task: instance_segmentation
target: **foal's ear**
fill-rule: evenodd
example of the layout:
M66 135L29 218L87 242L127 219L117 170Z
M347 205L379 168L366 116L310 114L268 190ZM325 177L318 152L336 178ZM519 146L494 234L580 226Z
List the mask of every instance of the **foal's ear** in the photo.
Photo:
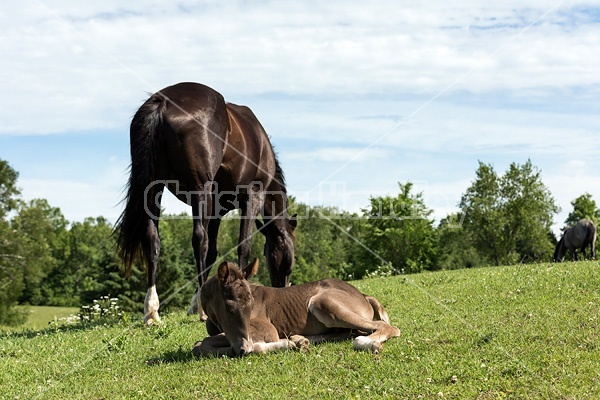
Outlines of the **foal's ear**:
M230 274L228 263L225 261L219 265L217 273L218 278L221 284L225 284L228 283L229 278Z
M258 271L258 268L259 262L258 258L255 258L253 262L247 266L244 270L245 279L248 280L252 277L255 276Z

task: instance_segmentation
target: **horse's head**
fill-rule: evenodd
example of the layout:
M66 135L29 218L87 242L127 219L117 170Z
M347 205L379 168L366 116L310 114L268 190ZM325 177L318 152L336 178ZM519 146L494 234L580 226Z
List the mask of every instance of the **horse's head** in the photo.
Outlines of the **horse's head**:
M286 217L277 217L270 220L264 224L256 219L256 225L260 232L264 234L265 238L265 242L264 253L270 274L271 284L274 287L284 287L289 286L289 276L292 272L294 261L294 231L297 225L296 214L290 218Z
M224 332L236 356L241 356L251 353L253 349L253 345L250 333L250 321L254 300L249 283L247 279L256 274L258 267L258 258L253 263L247 266L242 272L235 263L225 262L220 264L216 275L209 279L201 289L201 303L210 320Z

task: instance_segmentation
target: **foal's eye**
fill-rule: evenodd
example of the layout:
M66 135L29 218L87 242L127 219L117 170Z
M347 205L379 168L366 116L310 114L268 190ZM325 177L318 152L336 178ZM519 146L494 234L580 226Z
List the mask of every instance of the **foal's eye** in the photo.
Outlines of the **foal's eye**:
M235 312L236 304L235 302L231 300L227 300L225 303L225 307L228 313L234 313Z

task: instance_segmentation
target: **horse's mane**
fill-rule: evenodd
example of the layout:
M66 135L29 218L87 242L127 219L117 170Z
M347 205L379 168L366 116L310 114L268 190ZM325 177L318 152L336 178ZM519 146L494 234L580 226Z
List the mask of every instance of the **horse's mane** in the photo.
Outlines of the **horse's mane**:
M279 161L276 154L274 152L275 168L275 180L280 184L282 192L287 194L286 185L284 174L282 169L279 163Z

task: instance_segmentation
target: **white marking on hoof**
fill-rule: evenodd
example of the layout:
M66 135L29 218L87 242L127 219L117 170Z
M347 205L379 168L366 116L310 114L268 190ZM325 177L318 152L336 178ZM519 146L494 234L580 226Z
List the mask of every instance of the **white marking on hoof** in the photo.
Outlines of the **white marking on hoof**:
M361 350L371 352L376 354L380 352L382 348L381 342L372 340L371 338L364 336L359 336L355 338L353 343L355 350Z
M148 289L145 300L144 313L144 322L146 325L150 325L161 322L158 312L159 306L159 300L155 286Z
M373 341L369 338L365 336L359 336L354 339L353 343L353 347L358 350L361 350L372 351L372 347Z

